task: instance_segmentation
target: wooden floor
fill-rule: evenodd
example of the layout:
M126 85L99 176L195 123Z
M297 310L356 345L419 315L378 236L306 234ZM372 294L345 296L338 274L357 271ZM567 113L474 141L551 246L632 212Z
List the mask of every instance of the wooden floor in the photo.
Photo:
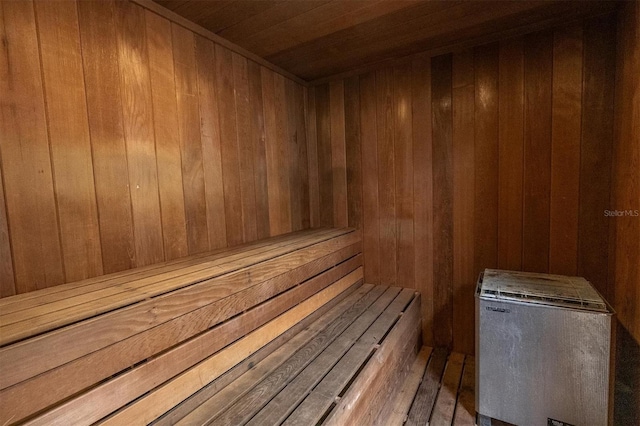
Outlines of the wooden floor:
M439 426L443 425L468 426L475 425L475 403L474 399L475 377L475 361L474 357L456 353L447 354L446 349L434 349L423 346L405 382L405 386L394 402L395 409L390 424L398 425L424 425Z

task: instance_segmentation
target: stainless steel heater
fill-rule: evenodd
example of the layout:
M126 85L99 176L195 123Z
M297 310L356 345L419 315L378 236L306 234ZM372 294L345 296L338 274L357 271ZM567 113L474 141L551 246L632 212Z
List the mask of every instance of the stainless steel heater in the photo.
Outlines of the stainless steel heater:
M476 291L476 407L479 417L479 424L489 424L491 418L522 426L607 425L609 408L610 353L613 310L587 280L583 278L486 269L479 278Z

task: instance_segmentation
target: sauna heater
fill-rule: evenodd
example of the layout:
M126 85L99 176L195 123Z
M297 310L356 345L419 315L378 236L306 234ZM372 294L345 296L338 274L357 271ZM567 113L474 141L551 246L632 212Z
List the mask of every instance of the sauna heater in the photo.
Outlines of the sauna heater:
M588 281L583 278L486 269L479 277L476 292L476 408L480 424L489 425L491 418L522 426L607 425L610 401L610 353L613 310Z

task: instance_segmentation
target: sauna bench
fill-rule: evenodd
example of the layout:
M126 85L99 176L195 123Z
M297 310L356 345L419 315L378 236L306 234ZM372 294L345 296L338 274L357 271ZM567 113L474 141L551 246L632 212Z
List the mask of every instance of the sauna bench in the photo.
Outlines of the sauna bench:
M301 231L226 249L0 299L0 424L80 425L89 424L133 425L142 424L342 424L381 419L394 409L386 403L390 393L399 388L420 347L420 297L412 290L363 284L361 233L355 230L326 228Z

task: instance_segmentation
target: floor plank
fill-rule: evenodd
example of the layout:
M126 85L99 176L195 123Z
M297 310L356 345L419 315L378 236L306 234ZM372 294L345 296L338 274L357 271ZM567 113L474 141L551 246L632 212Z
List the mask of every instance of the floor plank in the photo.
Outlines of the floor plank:
M460 426L471 426L475 425L475 360L473 357L467 356L465 360L463 373L457 400L453 425Z
M430 424L434 426L447 425L451 425L453 419L456 402L464 360L464 355L457 353L452 353L449 357L445 370L444 376L432 415Z
M422 425L427 424L430 417L433 406L437 396L443 371L445 367L447 353L445 349L439 348L434 351L428 365L420 385L413 403L410 409L406 425Z

